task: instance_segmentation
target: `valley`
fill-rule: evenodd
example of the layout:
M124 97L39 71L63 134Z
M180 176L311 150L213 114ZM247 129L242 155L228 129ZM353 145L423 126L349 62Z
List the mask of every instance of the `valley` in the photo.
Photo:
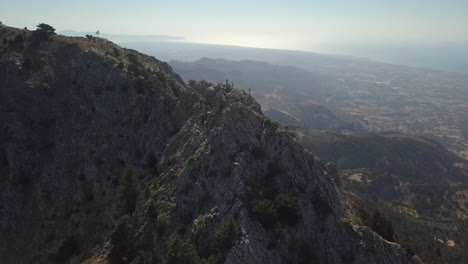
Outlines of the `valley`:
M345 188L350 194L356 206L361 208L361 214L369 214L377 210L392 222L395 240L406 247L410 248L427 263L464 263L468 257L468 202L468 172L466 168L468 162L447 151L443 146L436 142L425 138L392 133L374 134L361 134L345 135L333 132L324 132L308 129L298 129L298 133L304 146L317 155L325 162L332 161L337 167Z
M199 77L212 82L220 82L226 79L232 80L238 88L246 90L253 86L252 94L262 105L263 109L275 119L287 125L338 131L394 132L426 136L443 144L454 153L462 157L468 146L468 104L468 75L385 64L378 64L372 69L372 64L362 61L353 68L344 62L342 67L339 63L331 65L327 64L307 71L297 67L281 66L252 61L235 61L202 59L194 62L171 61L170 63L186 81ZM331 69L325 72L324 68Z
M467 125L468 75L390 65L383 65L383 69L365 69L361 71L337 67L329 72L304 70L296 67L273 65L265 62L214 60L204 58L193 62L171 61L172 65L186 81L200 76L213 82L229 79L240 89L248 90L252 87L251 93L262 105L262 109L273 119L290 127L299 137L303 145L325 163L331 161L336 165L345 188L360 211L363 220L377 210L393 223L394 239L405 247L417 254L427 263L465 263L468 258L467 228L468 224L468 169L467 154L468 134Z

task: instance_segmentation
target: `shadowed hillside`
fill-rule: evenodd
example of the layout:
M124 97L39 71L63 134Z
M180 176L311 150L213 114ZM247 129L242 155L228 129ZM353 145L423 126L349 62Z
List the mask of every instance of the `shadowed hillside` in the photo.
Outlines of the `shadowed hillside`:
M298 130L303 144L307 149L319 155L322 161L335 163L346 190L353 194L355 203L359 205L362 217L368 225L372 226L372 215L377 210L392 221L396 240L412 250L428 263L465 263L468 257L468 232L468 179L467 162L449 152L440 144L426 138L389 133L385 134L364 134L348 135L310 130Z
M0 165L0 234L0 259L5 263L217 263L420 263L418 258L406 252L396 244L387 241L367 227L344 221L346 217L357 215L339 186L337 175L301 146L292 133L263 114L259 105L249 94L226 85L206 85L198 82L189 87L166 63L132 50L124 49L106 40L94 37L74 38L55 35L53 27L43 24L35 32L0 26L0 92Z

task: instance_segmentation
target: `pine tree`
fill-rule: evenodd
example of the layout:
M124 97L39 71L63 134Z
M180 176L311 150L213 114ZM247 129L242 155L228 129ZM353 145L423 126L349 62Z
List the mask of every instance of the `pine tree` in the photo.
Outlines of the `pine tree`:
M40 46L41 42L49 40L51 36L56 35L55 30L56 29L47 24L43 23L37 25L37 29L32 33L31 38L32 47L35 48Z
M49 35L51 35L55 34L55 28L53 28L53 27L49 25L44 23L41 23L37 25L37 30L43 31L45 33Z
M110 239L111 246L109 254L109 259L112 264L117 264L126 263L126 259L128 252L130 244L131 226L131 219L127 214L119 219L116 226L113 231L111 235L111 241Z
M121 177L119 183L119 187L117 193L117 197L115 203L114 208L115 220L125 215L133 216L136 209L139 195L139 186L137 172L135 168L131 167L125 170Z
M164 263L169 264L200 264L201 260L196 251L195 247L190 240L184 239L178 235L176 235L168 242L168 247L166 253L166 258Z
M219 247L223 250L228 250L232 248L237 240L241 237L242 232L241 230L241 226L239 225L231 218L222 225L220 229L216 232L216 236Z
M395 241L394 236L393 227L391 221L389 220L383 216L381 214L378 210L375 210L370 220L370 228L379 234L385 239L389 241Z
M154 220L157 219L158 215L156 204L152 198L151 200L148 207L147 211L147 215Z
M137 255L133 261L132 260L131 264L150 264L154 263L153 258L153 256L151 252L147 251L139 250L138 254Z

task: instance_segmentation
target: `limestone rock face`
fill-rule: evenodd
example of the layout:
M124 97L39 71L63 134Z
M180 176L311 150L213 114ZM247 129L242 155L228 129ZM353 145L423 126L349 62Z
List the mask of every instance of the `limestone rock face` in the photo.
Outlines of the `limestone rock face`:
M164 261L168 241L177 233L191 239L201 257L215 256L222 263L421 263L419 259L405 253L398 245L384 240L368 228L342 221L353 213L339 187L333 165L324 166L315 156L305 150L288 130L265 117L258 103L248 93L227 87L199 85L193 88L187 86L167 64L131 50L124 49L104 40L54 36L33 49L28 42L31 32L0 26L0 39L8 39L0 47L0 232L0 258L3 263L47 263L52 261L51 252L66 240L71 249L57 262L78 263L87 259L93 263L107 263L110 234L114 227L112 208L120 175L127 166L137 168L142 189L138 210L138 219L131 243L133 247L151 252L155 260ZM231 218L241 227L241 234L229 249L219 250L217 230ZM280 196L295 205L294 214L281 213ZM272 201L277 212L265 218L259 207ZM145 215L150 200L155 201L158 213L157 219ZM12 41L19 33L24 36L23 44Z

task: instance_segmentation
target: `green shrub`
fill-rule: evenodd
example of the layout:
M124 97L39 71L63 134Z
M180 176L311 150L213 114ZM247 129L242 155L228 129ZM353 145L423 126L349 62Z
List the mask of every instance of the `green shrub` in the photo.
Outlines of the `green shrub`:
M22 63L22 67L25 69L31 69L33 65L31 58L29 56L25 56L27 57L24 57Z
M64 263L68 261L72 256L78 254L79 252L79 246L78 242L75 238L75 237L72 236L65 239L57 241L54 245L50 250L48 256L49 261L53 263Z
M176 97L179 97L181 93L181 91L177 84L176 83L171 81L170 84L171 89L173 93Z
M178 235L174 235L170 241L169 241L167 249L164 264L200 264L201 260L196 251L195 247L191 241L187 239L184 239Z
M275 200L275 206L279 221L283 224L290 225L294 225L298 223L301 217L301 212L297 198L291 195L286 193L281 193Z
M229 219L231 220L226 221L216 233L216 237L218 246L223 250L228 250L232 248L237 240L240 238L242 233L240 225L238 225L233 219Z
M362 226L364 225L361 220L353 216L346 216L348 217L343 217L339 220L347 227L353 229L355 225L356 226Z
M340 220L345 226L349 228L353 228L354 224L352 220L348 217L342 217Z
M134 64L140 64L136 55L132 53L128 53L126 56L129 62L133 63Z
M206 80L202 80L198 82L198 85L202 88L207 88L213 86L213 84L209 82L206 81Z
M257 190L247 185L241 194L241 198L243 205L247 207L252 216L256 218L265 228L272 228L278 220L283 225L295 225L301 220L302 215L298 199L291 194L287 193L280 193L278 196L276 189L264 184L263 190Z
M194 223L194 230L193 230L196 236L198 236L206 231L207 222L211 220L212 216L208 215L204 215L202 214L197 217Z
M277 128L279 127L279 123L270 119L271 118L266 117L264 121L265 124L269 126L272 126L273 128Z
M251 152L253 156L256 160L261 160L265 158L265 154L264 150L260 147L258 146L256 146L252 148Z
M152 198L151 201L150 201L148 206L147 213L148 217L152 218L153 219L157 219L157 217L158 217L156 204Z
M276 211L275 206L272 200L266 199L263 199L259 200L255 200L252 204L252 210L251 208L252 213L257 220L266 228L271 228L274 226L277 219L277 215Z
M252 207L252 204L255 199L257 194L252 187L248 186L247 185L241 193L241 199L244 204L245 205L250 208Z
M139 186L138 178L136 168L130 167L125 170L120 179L117 194L116 200L114 206L114 214L116 219L128 214L129 215L133 215L136 210L140 187Z
M49 25L44 23L41 23L37 25L37 30L42 31L48 34L48 35L52 35L55 34L55 28L53 28L53 27Z
M167 163L168 163L168 167L169 166L175 165L180 156L179 154L175 154L171 156L170 156Z
M327 200L321 197L320 194L316 193L313 197L312 202L312 204L315 210L321 219L325 219L331 212L331 208Z
M268 165L268 171L265 180L268 180L275 177L280 175L284 172L280 165L277 165L279 164L273 162L269 162Z
M206 259L201 259L200 264L215 264L219 263L214 256L211 256Z
M142 71L141 70L139 66L133 63L130 63L127 67L128 71L132 73L136 76L140 76Z
M194 88L196 87L197 82L194 80L189 80L188 83L189 87Z
M165 84L167 80L165 74L159 71L155 73L157 74L156 75L159 81L163 84Z
M38 25L36 30L32 32L31 37L31 44L33 48L38 47L41 43L43 41L48 41L51 36L56 34L55 29L51 26L47 24L42 23Z
M154 151L152 151L147 155L146 160L146 164L147 164L149 168L154 168L157 164L157 158Z
M394 237L393 228L392 222L382 215L380 213L378 210L375 210L371 217L369 222L368 223L370 228L380 235L385 239L389 241L395 241Z
M118 68L122 70L125 68L125 64L123 62L119 62L117 65Z
M15 41L13 42L20 44L18 43L23 43L24 39L24 36L21 34L17 34L14 39L13 41Z
M136 256L132 262L129 264L150 264L154 263L153 260L153 256L151 252L142 250L139 250Z
M170 225L171 219L170 215L167 213L162 213L158 215L157 218L158 227L159 231L163 231L164 230Z
M121 54L119 50L119 48L118 50L115 46L113 49L113 56L115 57L119 57Z
M153 86L153 84L151 80L139 79L136 81L135 88L138 94L144 94L151 90Z
M117 264L126 263L126 261L130 245L131 233L132 233L131 224L131 219L127 214L119 219L116 226L112 232L110 242L111 246L109 254L109 259L112 264Z

